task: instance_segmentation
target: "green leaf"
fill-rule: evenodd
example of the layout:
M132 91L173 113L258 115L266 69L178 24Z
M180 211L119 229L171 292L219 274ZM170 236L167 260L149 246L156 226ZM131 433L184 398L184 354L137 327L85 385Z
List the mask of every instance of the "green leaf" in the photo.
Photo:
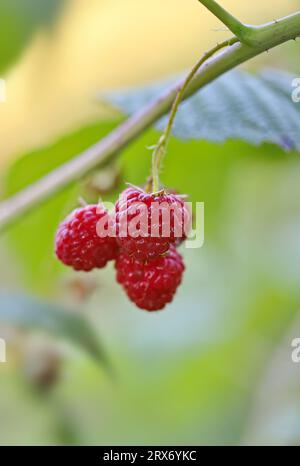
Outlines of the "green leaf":
M55 14L62 7L63 1L59 0L1 0L0 5L0 28L1 32L0 53L0 72L4 71L17 57L22 50L27 44L33 33L38 27L52 20Z
M81 347L92 355L99 363L107 365L107 360L103 350L100 345L97 338L92 329L82 317L55 304L24 295L12 294L0 291L0 322L11 325L17 326L24 329L45 331L55 336L63 338Z
M25 217L20 219L7 233L9 244L20 261L25 282L32 290L44 293L51 292L53 285L63 268L55 258L53 244L55 232L58 224L68 212L78 204L78 198L81 188L80 184L75 183L47 201ZM4 180L5 188L5 196L8 197L21 190L53 169L67 161L103 137L112 130L117 122L98 122L78 130L62 138L53 144L25 155L17 160L9 169Z
M242 71L234 70L223 76L195 94L182 104L176 117L173 133L177 138L184 140L206 140L216 142L223 142L227 140L236 139L258 145L266 142L275 144L287 150L295 148L300 151L300 105L293 102L291 97L293 76L276 71L255 75ZM132 114L159 94L170 85L170 80L166 83L161 83L138 89L111 93L107 95L108 100L128 114ZM166 126L166 116L157 123L157 127L160 131Z

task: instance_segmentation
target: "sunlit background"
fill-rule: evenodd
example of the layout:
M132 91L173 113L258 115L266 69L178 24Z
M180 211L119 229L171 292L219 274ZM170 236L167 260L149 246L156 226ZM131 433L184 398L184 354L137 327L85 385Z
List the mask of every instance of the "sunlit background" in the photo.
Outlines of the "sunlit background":
M7 364L0 363L0 444L127 444L156 445L300 443L300 367L291 362L291 339L300 336L299 312L300 306L300 163L298 155L268 144L258 147L239 141L229 141L223 144L201 141L181 142L173 139L164 165L163 182L190 196L192 201L205 201L205 246L198 250L181 250L187 266L184 281L174 302L162 312L150 314L133 307L115 282L113 266L87 275L64 270L53 256L53 237L57 223L76 204L78 195L83 193L90 201L102 194L113 200L126 181L142 185L149 171L149 151L145 148L154 142L158 134L151 129L121 154L117 164L66 190L15 223L1 238L0 287L7 291L45 298L80 315L92 325L113 367L114 378L84 351L65 340L5 322L0 326L0 336L8 341ZM0 8L0 78L6 80L6 103L0 103L0 161L2 198L16 191L98 139L115 126L116 112L99 100L101 92L148 83L188 69L205 50L228 36L227 29L196 0L90 0L40 1L38 14L33 0L5 0ZM259 24L291 13L300 8L299 0L279 0L275 2L224 0L221 4L244 22ZM299 76L299 41L279 47L246 65L252 71L272 66ZM30 28L21 29L27 20ZM65 142L52 146L63 137Z

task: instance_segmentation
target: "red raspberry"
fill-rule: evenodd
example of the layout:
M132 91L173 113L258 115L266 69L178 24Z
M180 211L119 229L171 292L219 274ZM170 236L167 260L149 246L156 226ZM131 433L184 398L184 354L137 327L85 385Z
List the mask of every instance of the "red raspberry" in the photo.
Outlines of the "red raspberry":
M88 205L87 206L76 209L59 225L56 235L55 242L56 255L64 264L72 267L76 270L80 270L89 271L94 268L102 268L106 265L108 261L116 258L118 251L117 241L115 237L100 237L97 233L97 223L102 219L104 225L108 229L109 217L108 213L102 205Z
M169 252L165 255L146 263L140 262L122 252L121 252L116 261L117 280L124 288L128 296L139 308L151 311L159 310L164 308L166 304L171 302L178 286L181 282L183 273L185 268L182 257L177 251L174 246L171 246Z
M190 212L185 206L184 201L177 195L163 192L158 194L149 194L137 188L128 187L121 195L116 205L116 230L118 243L123 252L140 261L146 261L155 259L166 253L169 249L170 245L186 238L185 232L186 228L190 223Z
M191 209L189 205L185 204L185 208L186 210L184 220L184 225L183 234L181 237L177 238L175 242L175 246L177 247L181 246L182 243L187 240L187 236L191 228L192 224L192 213ZM178 192L174 189L168 189L169 194L172 194L176 196L179 196ZM186 196L181 196L181 198L188 197Z

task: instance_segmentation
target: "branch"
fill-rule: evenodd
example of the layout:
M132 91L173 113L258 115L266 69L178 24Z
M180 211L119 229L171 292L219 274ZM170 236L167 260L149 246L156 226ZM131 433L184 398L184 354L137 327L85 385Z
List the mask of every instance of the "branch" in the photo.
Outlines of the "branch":
M270 45L270 48L290 39L288 37L284 40L285 33L288 34L293 31L289 30L294 18L294 26L299 27L299 12L296 13L275 21L259 26L247 25L241 22L229 13L214 0L198 0L222 22L232 32L233 32L240 42L252 47L260 47L266 44L270 38L270 28L272 27L274 34L281 38L281 41L274 45Z
M184 80L177 84L129 118L122 124L103 139L70 161L56 169L40 180L0 204L0 229L6 227L21 215L27 212L69 184L81 178L95 168L106 163L110 160L131 141L137 137L158 119L169 111L177 94L184 82ZM206 61L200 68L198 73L185 91L184 98L188 97L220 76L230 70L267 50L285 42L300 36L300 12L280 20L257 28L255 47L238 42L230 46L222 52Z

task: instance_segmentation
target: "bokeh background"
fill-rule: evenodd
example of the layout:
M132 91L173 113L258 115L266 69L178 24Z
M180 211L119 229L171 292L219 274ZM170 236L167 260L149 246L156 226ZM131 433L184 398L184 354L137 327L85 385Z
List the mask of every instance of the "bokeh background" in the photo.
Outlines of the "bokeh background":
M0 364L0 444L196 445L201 444L300 444L300 366L291 362L291 340L300 335L300 241L300 155L267 144L257 147L238 141L215 144L203 141L182 143L173 138L162 176L164 183L190 195L192 201L205 201L205 246L198 250L182 249L187 266L184 282L174 302L164 312L151 314L135 309L115 282L113 265L86 276L62 269L53 256L53 237L57 223L76 204L79 193L93 201L100 195L113 200L126 181L141 185L149 171L149 153L145 147L156 141L157 133L152 129L121 153L117 163L59 194L17 222L0 237L0 284L2 290L46 299L69 309L92 325L112 364L115 375L114 379L81 348L39 331L26 330L4 319L0 324L0 336L8 341L7 364ZM0 7L0 77L6 80L7 101L0 104L0 186L3 199L108 133L122 116L99 100L99 92L144 84L181 72L191 66L202 52L228 35L223 26L195 0L68 0L64 1L4 0ZM224 0L222 4L245 22L257 24L294 12L300 7L299 0L279 0L275 2ZM299 42L284 45L246 65L251 71L273 66L299 76Z

